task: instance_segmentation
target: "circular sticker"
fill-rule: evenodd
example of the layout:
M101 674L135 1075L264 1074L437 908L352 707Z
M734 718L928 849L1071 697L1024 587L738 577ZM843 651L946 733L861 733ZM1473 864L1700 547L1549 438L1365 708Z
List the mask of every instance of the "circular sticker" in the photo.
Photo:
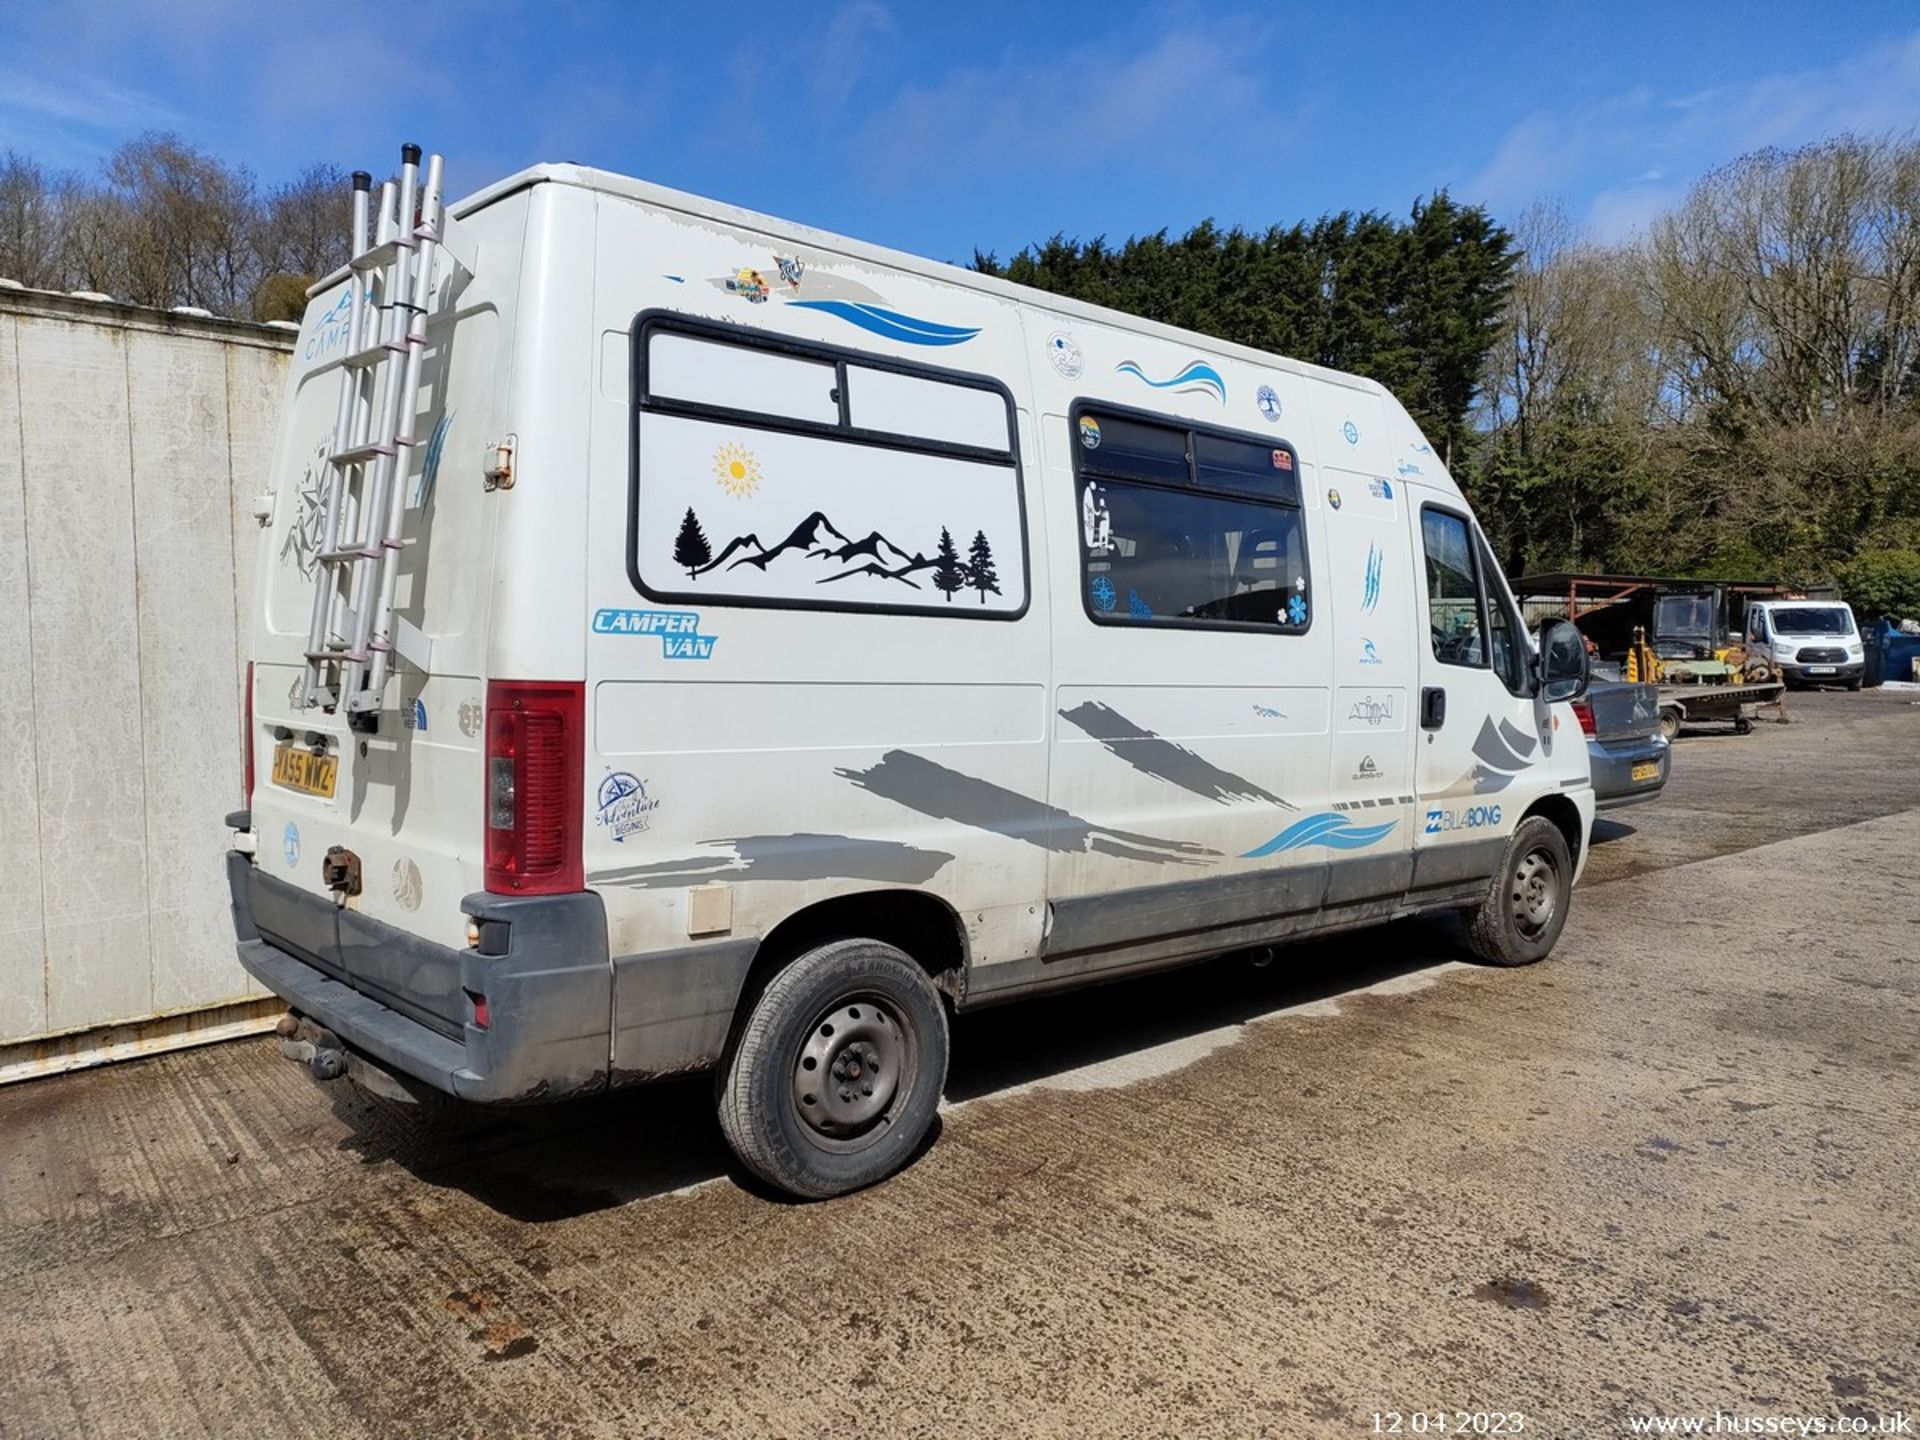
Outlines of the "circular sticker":
M1079 421L1079 429L1081 442L1085 448L1092 449L1098 448L1101 440L1100 426L1095 417L1083 416Z
M1350 445L1357 445L1359 437L1359 432L1356 425L1349 418L1342 427L1342 433Z
M297 867L301 849L301 838L296 823L288 822L283 833L283 855L285 862L289 868Z
M1342 503L1339 491L1335 488L1330 488L1327 493L1328 501L1332 509L1337 510L1340 508Z
M1272 386L1263 384L1257 389L1256 402L1262 416L1270 423L1276 423L1281 417L1281 404L1278 394Z
M1071 336L1063 332L1054 332L1047 340L1047 351L1051 364L1064 379L1077 379L1082 375L1084 368L1084 359L1078 346Z

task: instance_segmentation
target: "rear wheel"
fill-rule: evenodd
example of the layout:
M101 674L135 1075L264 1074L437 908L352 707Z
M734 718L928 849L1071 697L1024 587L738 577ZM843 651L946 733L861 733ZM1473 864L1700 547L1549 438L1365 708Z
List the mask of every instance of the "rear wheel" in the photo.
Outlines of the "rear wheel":
M1549 954L1564 925L1570 899L1573 868L1567 842L1557 826L1540 815L1524 818L1512 837L1482 902L1469 916L1469 941L1476 955L1490 964L1513 966L1535 963Z
M1681 712L1675 707L1663 707L1659 713L1659 723L1660 733L1670 742L1678 737L1681 724Z
M767 1182L802 1198L826 1198L871 1185L891 1174L913 1155L933 1123L944 1084L948 1054L947 1021L940 998L922 968L896 948L869 939L832 941L802 954L770 981L750 1012L720 1086L719 1116L723 1132L740 1161Z

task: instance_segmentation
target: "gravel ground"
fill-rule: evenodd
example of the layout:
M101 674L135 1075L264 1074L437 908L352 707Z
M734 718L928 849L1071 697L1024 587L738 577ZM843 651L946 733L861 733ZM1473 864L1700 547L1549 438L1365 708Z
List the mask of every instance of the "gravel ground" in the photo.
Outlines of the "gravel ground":
M0 1435L397 1435L1369 1435L1380 1412L1517 1412L1530 1436L1626 1435L1632 1415L1874 1416L1920 1410L1920 1089L1915 1088L1920 1012L1920 708L1909 695L1794 696L1792 726L1682 737L1667 796L1605 822L1562 945L1546 965L1512 973L1467 966L1450 924L1412 923L1289 950L1264 971L1236 960L962 1020L940 1140L892 1183L829 1205L781 1204L731 1175L698 1083L508 1118L395 1110L343 1084L319 1087L260 1039L0 1090L0 1272L12 1309L0 1336Z

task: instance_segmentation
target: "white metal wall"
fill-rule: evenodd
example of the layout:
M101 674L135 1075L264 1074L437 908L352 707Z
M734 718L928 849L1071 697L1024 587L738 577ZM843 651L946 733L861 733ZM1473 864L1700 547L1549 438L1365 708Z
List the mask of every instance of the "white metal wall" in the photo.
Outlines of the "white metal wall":
M244 616L258 531L250 506L265 480L292 332L0 287L0 1047L226 1004L262 994L234 960L224 881L225 814L240 805L238 745Z

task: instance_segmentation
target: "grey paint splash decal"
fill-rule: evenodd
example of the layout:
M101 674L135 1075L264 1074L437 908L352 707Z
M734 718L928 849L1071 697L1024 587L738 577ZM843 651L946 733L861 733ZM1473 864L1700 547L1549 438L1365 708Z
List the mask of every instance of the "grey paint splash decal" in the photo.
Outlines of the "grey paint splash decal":
M1472 746L1474 754L1491 768L1511 774L1523 769L1527 763L1525 757L1533 748L1531 741L1522 736L1526 742L1524 750L1514 746L1504 737L1491 718L1486 718Z
M1480 762L1451 786L1431 798L1444 798L1465 794L1491 794L1506 789L1528 765L1528 759L1538 742L1503 719L1498 725L1490 717L1484 720L1471 749Z
M1104 827L995 784L953 770L904 750L892 750L867 770L838 769L837 775L870 792L928 816L986 830L1057 853L1100 853L1152 863L1204 864L1219 857L1219 852L1194 844Z
M1192 751L1136 724L1102 702L1089 701L1058 713L1100 743L1110 753L1137 770L1218 803L1227 804L1235 800L1264 800L1291 811L1296 806L1249 780L1215 766Z
M787 835L753 836L700 842L711 848L732 850L732 855L699 856L595 873L590 879L603 883L644 888L669 888L715 881L805 881L845 878L911 885L926 883L954 858L951 854L895 842L824 834L798 833Z
M1537 741L1535 736L1518 728L1505 718L1499 722L1499 734L1515 756L1522 757L1530 757L1536 747Z

